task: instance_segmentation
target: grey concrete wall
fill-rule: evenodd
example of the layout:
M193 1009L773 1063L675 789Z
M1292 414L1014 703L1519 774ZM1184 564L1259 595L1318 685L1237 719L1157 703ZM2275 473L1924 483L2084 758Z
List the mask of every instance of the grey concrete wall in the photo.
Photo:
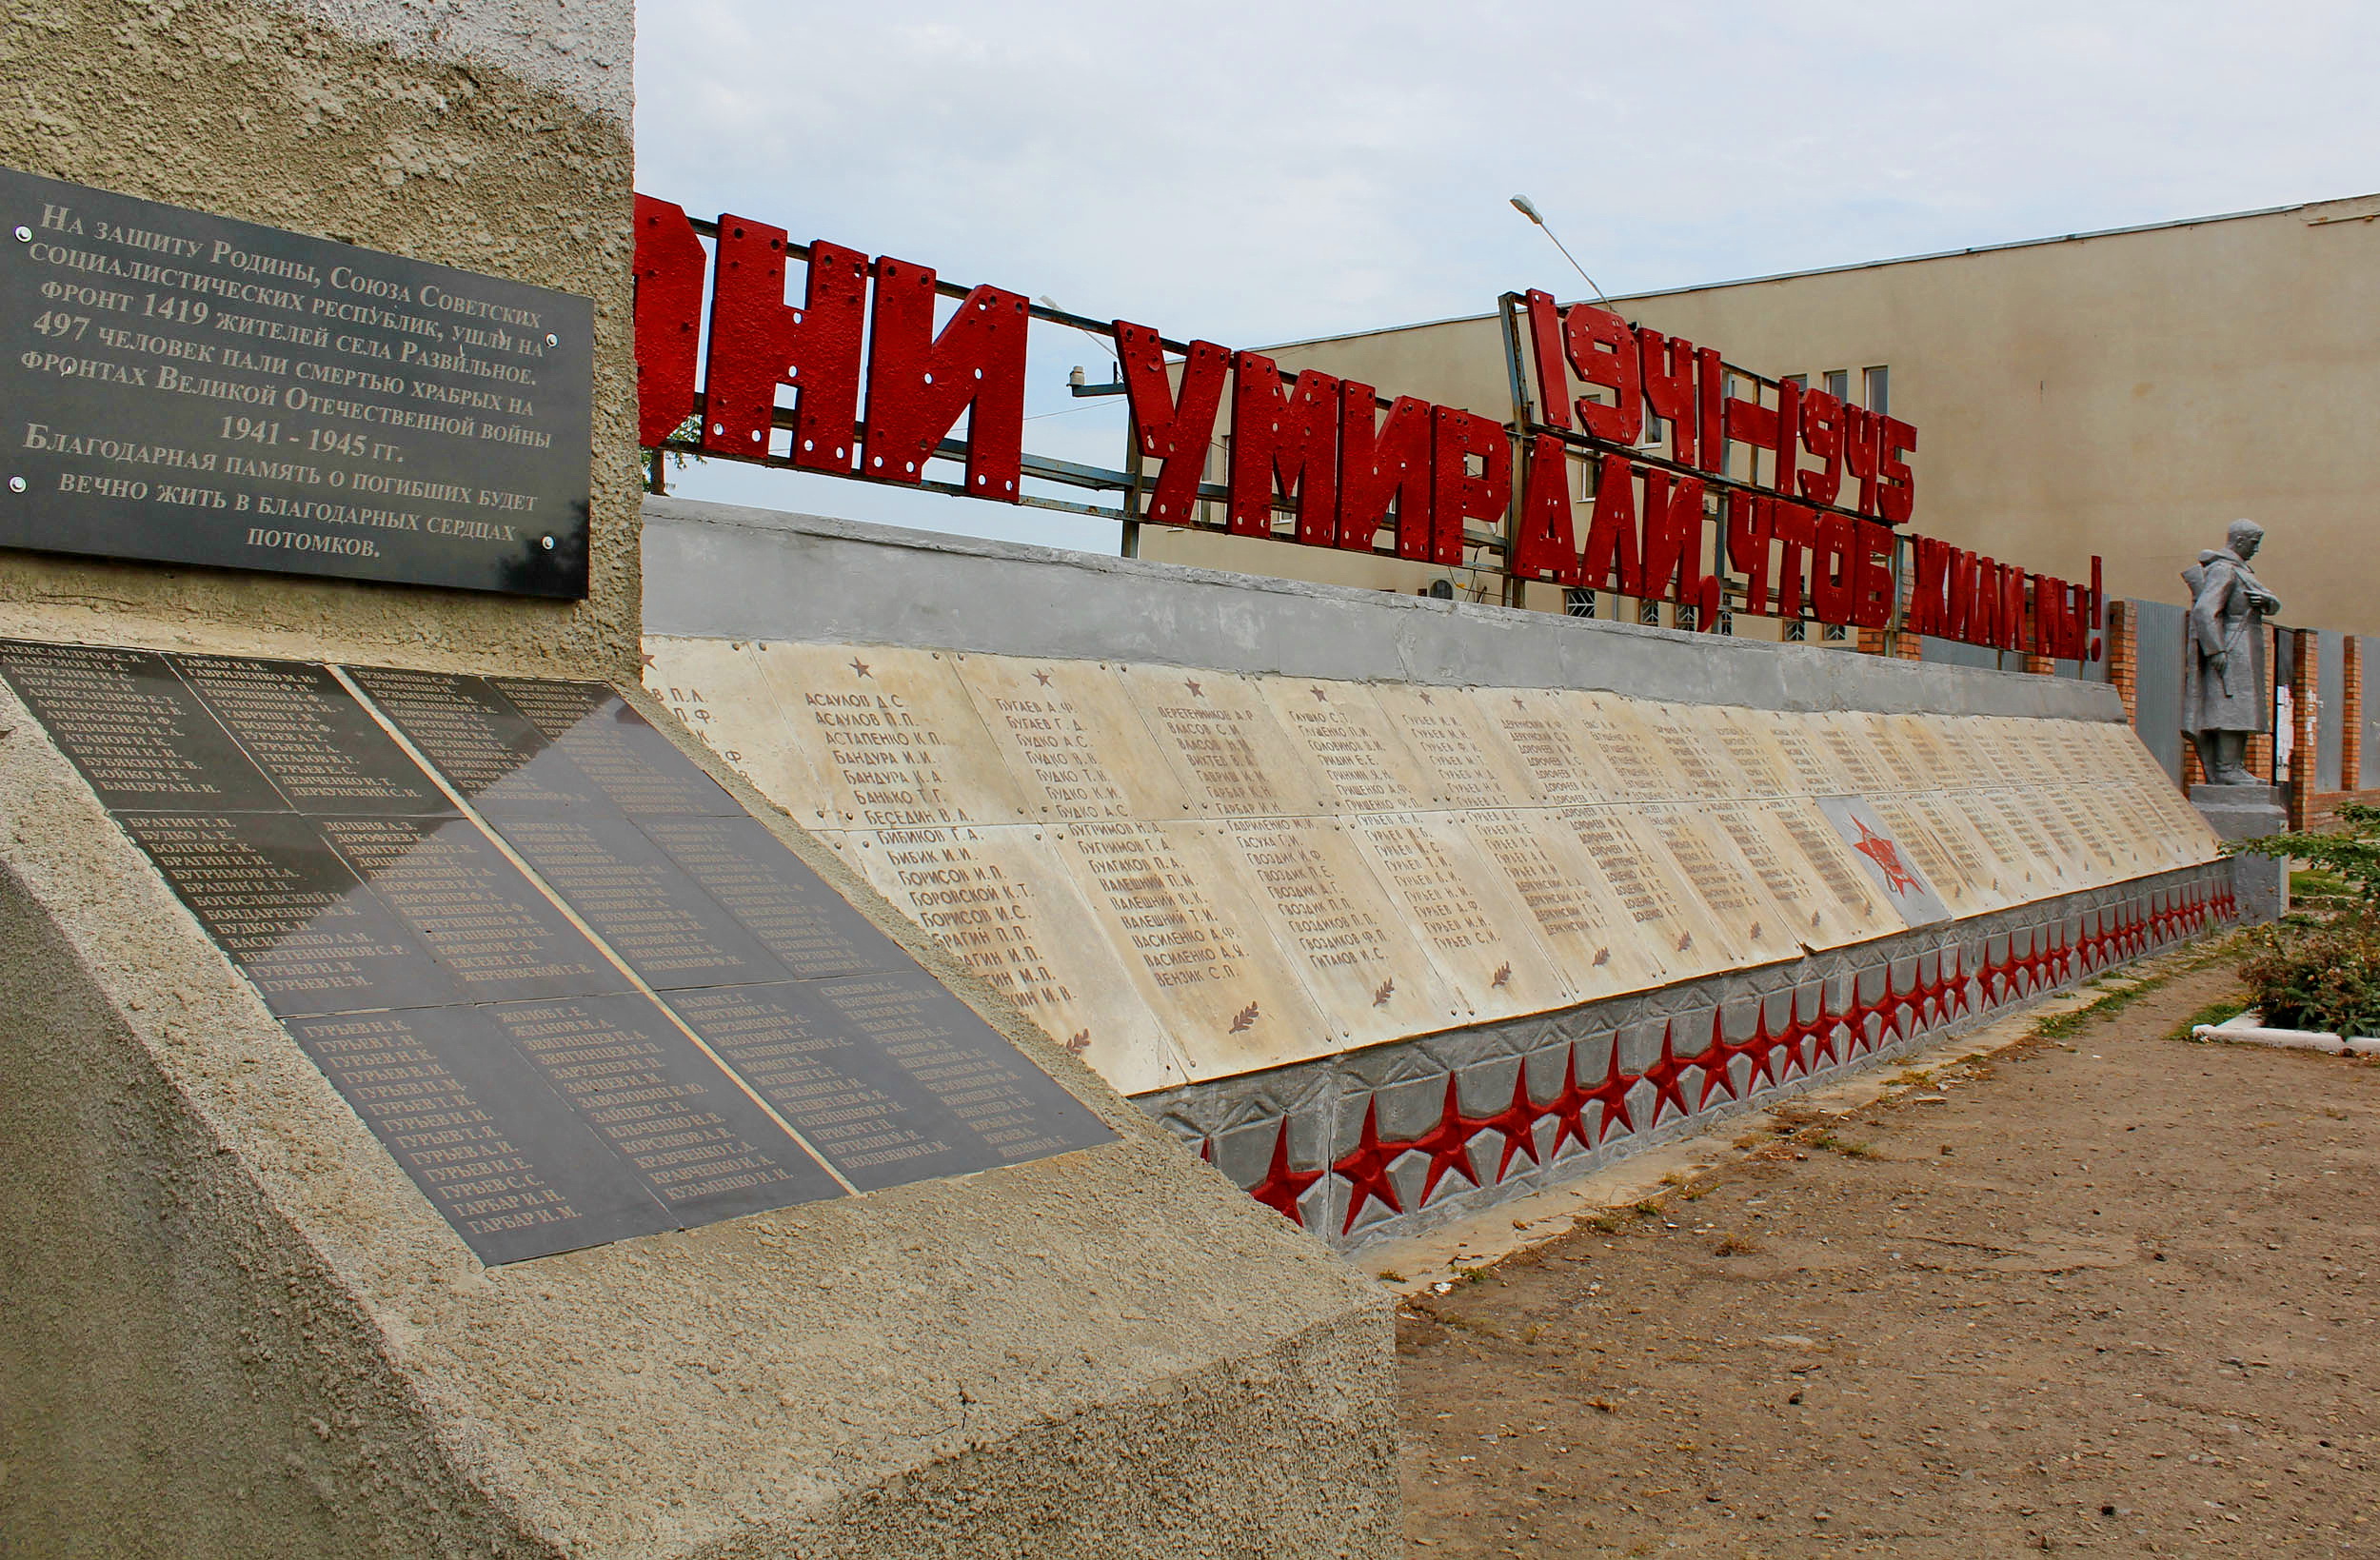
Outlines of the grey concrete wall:
M1245 1187L1265 1188L1285 1130L1289 1170L1311 1181L1294 1206L1304 1227L1341 1249L1414 1234L1578 1176L1851 1071L1876 1065L2232 918L2231 862L2219 862L2060 898L1763 969L1688 982L1546 1015L1436 1035L1141 1097L1138 1103ZM1685 1066L1676 1080L1685 1111L1660 1105L1656 1081L1664 1055L1688 1060L1710 1051L1716 1022L1726 1040L1745 1046L1763 1034L1775 1043L1764 1068L1743 1054L1722 1057L1715 1084L1702 1067ZM1599 1106L1584 1106L1587 1141L1565 1132L1560 1109L1571 1085L1593 1091L1616 1071L1630 1120L1603 1138ZM1368 1141L1384 1164L1398 1206L1359 1190ZM1432 1188L1433 1149L1445 1153L1449 1136L1461 1141ZM1798 1020L1805 1065L1796 1067L1782 1043ZM1832 1055L1818 1054L1811 1030L1835 1033Z
M491 1270L481 1267L216 949L12 695L0 696L0 1552L72 1556L775 1556L881 1560L975 1555L1238 1553L1383 1557L1397 1547L1393 1348L1385 1297L1189 1155L785 822L779 835L1121 1135L1115 1144L955 1180L927 1182ZM630 695L758 818L779 816L660 709Z
M2180 733L2183 662L2188 614L2182 606L2155 602L2132 601L2128 603L2137 622L2136 650L2135 727L2140 739L2179 785L2182 778L2184 742Z
M645 502L645 627L653 633L732 639L791 639L1175 664L1338 679L1603 689L1646 699L1799 710L1926 711L2121 721L2121 702L2111 688L2072 680L1979 671L1716 636L946 536L834 519L649 496Z
M597 329L591 597L584 602L530 602L483 594L0 552L0 632L118 643L204 645L231 630L297 657L333 645L345 658L634 677L639 600L633 370L630 359L631 0L30 0L0 12L0 77L7 79L10 111L0 115L0 165L553 287L594 299Z

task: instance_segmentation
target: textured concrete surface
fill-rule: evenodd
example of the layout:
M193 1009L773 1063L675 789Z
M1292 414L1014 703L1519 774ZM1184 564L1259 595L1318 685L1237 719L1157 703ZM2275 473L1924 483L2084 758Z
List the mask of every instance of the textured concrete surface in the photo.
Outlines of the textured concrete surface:
M496 1270L481 1269L211 945L13 698L0 691L0 951L18 995L0 1008L0 1527L13 1552L47 1554L1001 1555L1388 1554L1397 1524L1387 1310L1378 1292L1228 1184L934 950L799 831L781 832L1122 1135L1118 1144L963 1179L922 1184ZM716 762L711 770L763 817L768 807Z
M2120 722L2121 701L2113 688L2076 681L1911 662L1808 646L1777 644L913 531L869 523L667 498L645 498L645 627L648 633L734 639L797 639L1190 666L1348 680L1607 690L1650 700L1783 709L2008 715Z
M18 553L0 555L0 602L11 631L123 644L202 639L227 625L295 656L333 642L356 659L502 667L522 674L633 676L639 598L629 264L632 152L625 120L633 12L627 1L307 0L296 8L234 0L26 0L0 13L0 76L8 81L12 111L0 116L0 165L565 290L596 303L592 595L584 602L530 602L487 595Z

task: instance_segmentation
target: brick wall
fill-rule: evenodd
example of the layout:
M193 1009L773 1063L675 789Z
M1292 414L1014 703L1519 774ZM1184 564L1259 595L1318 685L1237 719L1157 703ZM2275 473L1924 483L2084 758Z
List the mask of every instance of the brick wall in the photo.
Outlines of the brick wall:
M2110 681L2119 691L2128 721L2138 724L2137 688L2138 627L2136 615L2128 602L2119 600L2107 603L2103 639Z

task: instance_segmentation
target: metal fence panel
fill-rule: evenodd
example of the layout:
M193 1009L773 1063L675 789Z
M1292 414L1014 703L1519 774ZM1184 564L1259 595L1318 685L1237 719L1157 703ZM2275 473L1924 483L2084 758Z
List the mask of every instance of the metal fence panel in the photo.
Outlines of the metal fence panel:
M2346 636L2333 632L2319 633L2316 642L2316 733L2314 771L2316 791L2334 792L2341 789L2345 741L2346 667Z
M2135 726L2142 741L2178 785L2182 777L2183 740L2180 733L2182 676L2187 614L2184 608L2169 603L2133 600L2126 604L2137 623L2135 703Z

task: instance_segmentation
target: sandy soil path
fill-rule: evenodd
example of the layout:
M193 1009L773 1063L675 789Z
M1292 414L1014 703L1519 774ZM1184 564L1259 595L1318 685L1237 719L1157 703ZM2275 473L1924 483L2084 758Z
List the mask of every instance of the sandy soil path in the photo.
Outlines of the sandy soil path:
M2034 1039L1840 1118L1804 1119L1644 1212L1604 1216L1402 1312L1407 1529L1414 1556L1662 1554L1971 1556L2051 1552L2380 1556L2380 1064L2175 1039L2176 1025L2234 990L2228 963L2182 974L2113 1016L2086 1017L2069 1040Z

